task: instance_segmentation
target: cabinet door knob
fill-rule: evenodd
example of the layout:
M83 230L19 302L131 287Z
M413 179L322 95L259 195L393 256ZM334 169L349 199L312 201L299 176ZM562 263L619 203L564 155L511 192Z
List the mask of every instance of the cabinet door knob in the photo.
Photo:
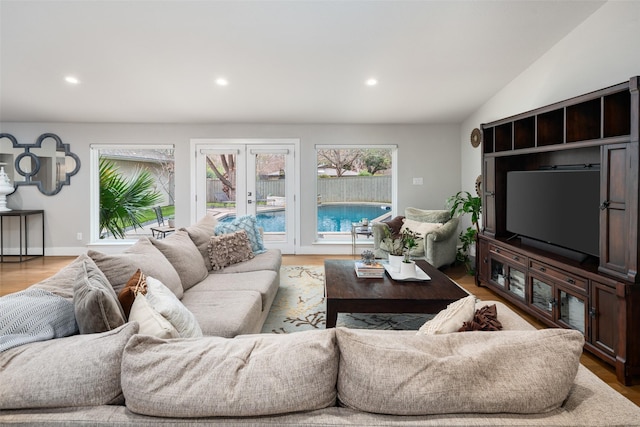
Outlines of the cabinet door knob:
M541 267L540 266L539 271L544 272L546 272L546 268L545 267Z
M599 208L601 209L599 210L604 210L608 208L610 204L611 203L607 200L605 201L603 201Z
M595 318L597 313L595 307L591 307L589 310L589 315L591 318Z
M518 256L514 256L513 258L515 261L519 261L519 257Z
M575 284L575 280L574 280L571 278L567 278L566 281L567 282L570 284Z

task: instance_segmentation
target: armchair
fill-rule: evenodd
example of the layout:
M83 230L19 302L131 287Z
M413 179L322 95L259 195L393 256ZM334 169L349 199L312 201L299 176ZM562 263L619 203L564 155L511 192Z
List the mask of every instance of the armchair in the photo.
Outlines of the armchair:
M372 224L372 231L374 239L374 253L377 258L387 258L389 253L383 241L385 234L385 228L389 228L393 232L397 233L405 219L422 223L442 223L440 227L430 230L424 235L420 246L410 253L415 258L423 258L432 265L437 268L454 263L456 259L459 218L451 218L449 210L424 210L410 207L405 209L405 216L395 218L388 222L377 222Z

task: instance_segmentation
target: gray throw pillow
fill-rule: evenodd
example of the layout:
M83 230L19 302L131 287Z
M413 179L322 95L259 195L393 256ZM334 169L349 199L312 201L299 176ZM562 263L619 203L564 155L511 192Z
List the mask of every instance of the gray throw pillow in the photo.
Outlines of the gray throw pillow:
M42 289L30 288L23 291L7 295L0 298L0 352L32 342L48 340L67 336L77 333L78 329L75 318L73 303L62 297Z
M211 236L216 235L214 230L218 222L217 219L210 214L207 214L200 219L197 223L185 228L180 228L180 230L186 231L198 249L204 261L208 271L211 271L211 265L208 253L208 247Z
M180 278L175 269L163 254L152 244L148 238L141 238L132 246L121 253L117 254L107 254L92 250L88 250L88 255L93 259L98 267L105 275L117 294L124 288L131 277L140 269L145 275L154 277L159 280L169 288L178 298L182 298L183 290Z
M175 269L179 276L182 284L183 290L187 290L204 279L208 274L208 269L198 249L185 230L179 230L174 233L161 240L150 238L151 243L163 253ZM148 274L155 277L153 273Z
M91 259L87 257L84 261L83 268L80 272L74 285L74 310L79 329L81 334L88 334L104 332L114 329L126 323L125 315L114 290L105 276Z
M18 348L11 349L2 354L2 369L0 369L0 388L5 388L8 392L0 392L0 410L15 409L76 407L115 404L123 404L121 384L121 366L123 350L130 338L139 331L137 323L129 323L117 329L100 334L78 335L48 341L32 343ZM46 415L42 415L42 423L47 423Z

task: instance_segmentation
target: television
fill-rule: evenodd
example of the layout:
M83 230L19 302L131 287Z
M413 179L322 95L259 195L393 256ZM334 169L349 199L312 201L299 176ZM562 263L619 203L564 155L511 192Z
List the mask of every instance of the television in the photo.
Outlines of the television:
M571 251L587 255L599 256L600 172L598 168L581 169L521 171L507 171L506 228L508 232Z

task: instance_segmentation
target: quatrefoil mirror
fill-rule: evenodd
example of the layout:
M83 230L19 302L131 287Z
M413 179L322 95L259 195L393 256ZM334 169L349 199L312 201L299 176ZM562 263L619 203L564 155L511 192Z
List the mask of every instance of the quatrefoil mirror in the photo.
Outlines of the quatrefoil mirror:
M0 164L4 164L5 171L16 189L22 185L35 185L43 195L54 195L61 191L63 185L70 185L70 177L76 174L80 168L80 161L77 155L71 152L68 144L64 144L57 135L50 133L43 134L32 144L20 144L12 134L0 133Z

